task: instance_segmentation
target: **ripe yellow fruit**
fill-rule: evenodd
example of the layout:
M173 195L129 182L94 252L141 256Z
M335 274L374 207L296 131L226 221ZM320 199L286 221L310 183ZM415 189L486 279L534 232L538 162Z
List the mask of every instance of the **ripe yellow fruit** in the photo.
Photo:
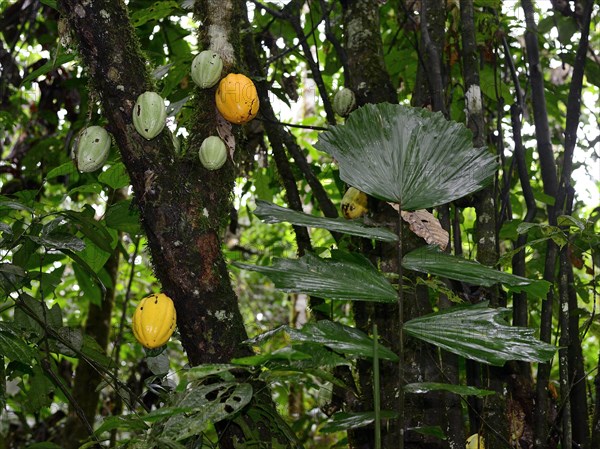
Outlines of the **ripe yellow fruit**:
M243 124L253 119L258 112L259 106L259 100L256 88L254 84L249 78L242 74L238 74L230 73L220 81L215 95L215 99L217 108L223 117L230 122L237 124Z
M485 449L484 441L483 437L476 433L467 438L466 447L466 449Z
M165 344L174 332L176 325L176 311L172 300L161 292L160 294L153 294L143 298L137 307L133 316L132 325L134 336L143 346L150 349L157 348Z
M352 219L364 216L368 211L368 198L365 193L353 187L350 187L343 196L341 204L341 209L343 216L347 219Z

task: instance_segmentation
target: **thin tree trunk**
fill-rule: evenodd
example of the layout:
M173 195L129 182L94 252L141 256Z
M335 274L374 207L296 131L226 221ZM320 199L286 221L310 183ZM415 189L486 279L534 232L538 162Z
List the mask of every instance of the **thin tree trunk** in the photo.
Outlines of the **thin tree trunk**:
M119 250L117 247L107 261L104 267L113 285L106 287L106 293L100 305L90 303L84 333L95 340L99 347L106 350L108 344L111 326L111 318L114 302L119 263ZM100 392L97 388L102 380L101 373L94 367L85 361L80 360L75 373L72 392L73 398L82 410L89 423L94 423L98 407ZM80 442L88 437L88 429L75 413L71 403L68 418L63 435L63 446L67 449L76 449L80 446ZM113 203L124 197L115 192Z
M544 193L552 198L556 198L558 187L558 181L551 140L550 130L547 117L544 81L539 55L539 45L537 37L537 28L534 18L533 4L531 0L520 0L524 12L527 29L525 36L533 112L536 140L543 183ZM538 369L534 415L534 448L539 449L546 448L549 436L549 425L548 420L550 404L548 398L548 385L550 377L550 363L540 363ZM540 318L540 340L550 343L552 328L552 307L554 298L553 289L550 289L545 299L542 303L542 310ZM547 243L544 279L553 284L555 279L555 274L558 249L555 243L551 240ZM547 205L548 219L551 226L556 224L555 206Z

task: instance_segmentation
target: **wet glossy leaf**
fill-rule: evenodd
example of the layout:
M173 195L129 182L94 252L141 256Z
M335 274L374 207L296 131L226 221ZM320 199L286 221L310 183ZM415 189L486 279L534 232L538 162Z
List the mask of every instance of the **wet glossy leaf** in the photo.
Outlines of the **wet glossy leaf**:
M368 104L351 113L345 124L332 127L320 135L316 148L328 153L338 161L341 180L370 195L389 202L399 203L402 210L424 209L447 203L481 189L490 181L497 168L497 162L487 148L472 148L472 133L462 124L446 120L441 113L432 113L422 108L412 108L397 104L382 103L378 104Z
M303 293L336 300L356 300L392 303L397 301L397 293L389 282L367 259L360 255L336 250L329 259L321 258L309 253L299 259L285 259L275 258L272 266L258 266L236 263L237 267L263 273L271 279L277 288L287 292Z
M397 241L398 237L394 232L382 227L371 227L365 224L363 220L349 220L342 218L335 219L323 217L318 217L289 209L264 201L256 200L257 207L253 213L266 223L273 223L288 222L296 225L328 229L328 230L357 236L372 239L384 241Z
M501 283L511 290L518 292L522 291L541 298L546 296L550 285L546 280L534 280L514 275L500 271L470 260L444 253L434 246L420 247L404 256L402 263L404 267L421 272L440 276L465 282L476 285L489 286Z
M544 362L553 357L557 348L541 341L534 337L534 330L529 328L510 326L503 317L510 313L508 309L501 308L495 309L487 307L487 303L479 304L465 307L455 307L433 314L410 320L405 324L404 329L407 334L469 359L488 364L502 366L506 361L515 360L534 362Z

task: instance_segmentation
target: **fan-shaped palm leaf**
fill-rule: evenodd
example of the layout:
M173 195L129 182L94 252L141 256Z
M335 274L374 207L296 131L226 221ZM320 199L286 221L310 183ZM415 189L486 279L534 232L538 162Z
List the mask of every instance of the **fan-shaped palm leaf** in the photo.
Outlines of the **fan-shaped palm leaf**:
M486 148L472 148L472 133L462 124L446 120L441 113L432 113L423 109L384 103L362 107L352 113L344 125L336 126L321 134L315 147L332 155L339 164L341 180L373 196L389 202L399 203L403 210L411 210L429 208L455 200L482 188L491 178L497 167L495 159Z

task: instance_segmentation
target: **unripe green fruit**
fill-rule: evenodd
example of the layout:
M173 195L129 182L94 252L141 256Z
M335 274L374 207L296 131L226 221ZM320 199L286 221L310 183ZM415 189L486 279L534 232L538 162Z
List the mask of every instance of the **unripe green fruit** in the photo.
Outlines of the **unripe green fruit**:
M204 139L199 151L199 157L200 161L205 168L209 170L216 170L222 167L226 161L227 157L227 150L224 142L218 136L211 136Z
M354 92L348 88L343 88L335 94L333 101L333 108L336 113L341 116L344 117L348 116L356 107L356 101Z
M135 104L133 111L133 123L138 133L148 140L154 138L161 132L165 125L166 121L166 110L163 98L155 92L147 91L139 96Z
M111 139L110 135L103 127L97 126L91 126L86 128L79 134L74 153L75 162L78 170L82 172L92 172L102 167L106 161L109 155L111 143Z
M201 88L209 88L215 85L219 80L221 76L223 65L221 58L217 53L206 50L198 54L193 60L191 68L191 76L196 85L197 85Z

